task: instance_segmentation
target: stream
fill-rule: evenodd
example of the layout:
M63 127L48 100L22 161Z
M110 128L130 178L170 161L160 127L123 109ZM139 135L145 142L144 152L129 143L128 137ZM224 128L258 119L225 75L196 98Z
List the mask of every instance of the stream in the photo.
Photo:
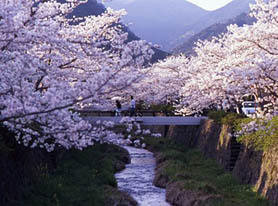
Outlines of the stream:
M172 206L166 202L165 197L165 189L160 188L156 187L152 184L155 174L155 159L152 153L144 149L140 149L126 146L125 149L127 149L131 157L131 163L126 165L126 169L120 172L115 175L117 180L119 189L126 192L134 198L138 202L139 206Z

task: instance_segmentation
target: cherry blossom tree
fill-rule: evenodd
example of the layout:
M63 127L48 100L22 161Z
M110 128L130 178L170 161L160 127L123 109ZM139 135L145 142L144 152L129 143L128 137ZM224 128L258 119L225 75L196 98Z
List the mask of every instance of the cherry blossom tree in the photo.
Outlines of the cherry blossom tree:
M96 141L108 141L115 136L97 127L82 119L74 110L87 103L106 105L109 99L128 88L132 83L141 80L147 71L143 66L144 62L150 59L153 53L148 44L142 40L127 42L127 34L121 30L120 18L124 15L125 11L114 11L109 9L101 16L89 16L82 19L67 19L66 17L76 6L85 1L69 0L64 5L53 0L21 0L15 5L1 5L0 12L0 106L0 121L16 133L18 142L31 147L39 146L51 151L57 146L68 148L74 147L80 149L92 144Z
M183 72L182 67L187 64L188 60L183 54L177 57L171 56L152 65L150 67L148 72L140 82L136 84L133 84L131 88L130 88L132 93L136 93L138 99L142 99L150 103L165 103L167 98L171 98L176 99L179 95L179 91L183 84L185 76L182 72Z
M198 42L195 48L196 55L188 58L172 57L160 63L155 67L166 67L170 70L173 61L178 69L178 73L183 77L176 77L171 80L172 84L164 77L164 73L157 78L164 78L166 85L178 84L176 88L170 88L178 90L181 106L192 112L198 112L205 108L207 108L214 104L221 104L225 102L229 104L234 104L238 103L241 97L246 94L253 94L258 102L260 103L261 115L274 114L278 99L277 98L277 56L278 52L277 47L278 41L278 2L274 0L265 1L261 0L257 0L255 4L250 6L251 10L250 15L255 17L258 20L252 25L244 25L242 28L235 25L228 26L228 32L212 39Z
M267 2L259 0L257 0L257 4L251 6L251 16L254 16L257 20L257 22L250 26L245 26L241 28L236 26L230 26L228 40L226 44L230 46L230 51L233 56L228 56L227 61L230 68L235 68L232 75L236 74L241 84L255 96L257 102L259 102L261 107L262 115L266 115L268 113L272 113L269 108L275 109L277 102L277 60L278 53L276 48L278 43L277 38L278 30L278 2L271 0Z

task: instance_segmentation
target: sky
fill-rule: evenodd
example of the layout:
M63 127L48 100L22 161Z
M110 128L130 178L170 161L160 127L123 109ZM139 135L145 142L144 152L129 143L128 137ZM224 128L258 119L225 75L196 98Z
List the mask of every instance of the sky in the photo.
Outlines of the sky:
M214 10L220 8L231 2L233 0L187 0L187 1L192 3L206 10L211 10L209 11Z
M222 7L231 2L233 0L184 0L190 2L206 10L212 11ZM124 4L128 4L131 3L137 0L114 0L115 1L120 1ZM101 0L105 2L113 1L113 0Z

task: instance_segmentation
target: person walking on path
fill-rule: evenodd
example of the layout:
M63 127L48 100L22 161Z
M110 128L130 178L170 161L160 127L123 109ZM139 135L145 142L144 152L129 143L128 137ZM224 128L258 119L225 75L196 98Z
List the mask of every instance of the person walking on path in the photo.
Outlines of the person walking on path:
M136 116L135 110L136 108L136 103L134 98L132 97L134 96L130 96L131 99L130 104L130 117L134 116L132 115Z
M121 114L121 108L122 110L121 104L119 100L116 100L116 105L115 116L119 116L120 118Z

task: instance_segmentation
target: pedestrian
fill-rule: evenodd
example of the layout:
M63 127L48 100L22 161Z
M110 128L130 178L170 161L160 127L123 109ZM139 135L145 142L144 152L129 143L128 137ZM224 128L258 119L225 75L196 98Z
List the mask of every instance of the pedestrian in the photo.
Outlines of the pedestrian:
M130 104L130 117L134 116L132 115L136 116L135 110L136 108L136 104L135 100L133 96L130 96L131 99Z
M116 105L115 116L121 116L121 108L122 110L121 104L119 100L116 100Z

